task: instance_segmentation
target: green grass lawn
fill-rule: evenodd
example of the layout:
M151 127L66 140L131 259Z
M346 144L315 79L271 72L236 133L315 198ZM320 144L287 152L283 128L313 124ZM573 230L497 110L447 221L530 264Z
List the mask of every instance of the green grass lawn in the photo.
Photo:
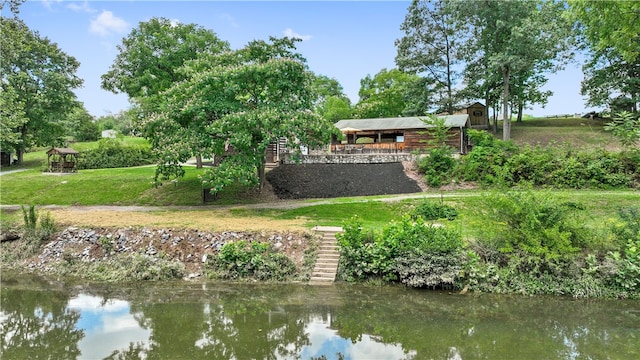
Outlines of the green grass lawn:
M516 144L525 145L523 144L536 145L561 144L565 143L578 148L588 147L592 148L596 147L611 150L620 150L620 144L611 133L604 130L607 121L599 120L593 120L581 118L534 118L532 119L525 119L520 123L513 122L511 130L512 139ZM501 136L501 128L499 128L499 136Z
M186 176L177 183L169 182L158 188L153 187L154 166L110 169L82 170L77 173L61 175L42 173L38 168L16 173L4 175L0 178L0 185L2 189L1 204L41 204L74 205L195 205L201 204L201 188L198 176L205 170L186 167Z

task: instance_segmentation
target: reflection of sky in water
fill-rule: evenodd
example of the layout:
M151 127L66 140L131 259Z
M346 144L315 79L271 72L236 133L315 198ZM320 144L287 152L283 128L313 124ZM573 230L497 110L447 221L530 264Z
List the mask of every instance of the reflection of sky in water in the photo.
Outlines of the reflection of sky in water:
M128 302L120 300L110 300L103 304L101 298L82 294L69 300L68 308L81 312L76 328L84 329L85 337L79 342L78 347L81 352L80 359L101 359L109 355L114 351L127 349L130 343L144 343L143 347L148 347L151 331L140 327L138 323L130 312L130 307Z
M78 347L81 352L80 359L101 359L108 356L116 350L126 350L130 343L143 343L143 348L148 349L151 329L142 329L130 311L129 302L121 300L110 300L105 303L98 297L82 294L71 299L67 307L81 313L76 327L85 331L85 337L79 342ZM371 336L364 334L359 342L354 343L349 339L345 339L339 336L336 331L329 328L331 322L329 315L329 320L324 320L320 317L315 318L306 325L305 330L309 337L310 343L302 348L299 358L306 359L324 355L328 359L334 359L339 353L343 355L345 359L395 359L412 358L416 352L405 353L399 345L389 345L378 342ZM198 347L215 342L209 334L196 342L194 346ZM209 304L204 309L205 313L209 312Z
M304 346L300 355L302 359L307 359L313 357L319 357L323 355L328 359L332 359L337 358L337 354L341 353L345 359L399 359L410 358L416 354L412 350L406 355L401 346L380 343L375 341L373 337L363 334L360 341L354 343L349 339L345 339L339 336L336 331L329 328L330 321L325 321L320 318L316 318L308 324L305 329L309 335L310 345Z

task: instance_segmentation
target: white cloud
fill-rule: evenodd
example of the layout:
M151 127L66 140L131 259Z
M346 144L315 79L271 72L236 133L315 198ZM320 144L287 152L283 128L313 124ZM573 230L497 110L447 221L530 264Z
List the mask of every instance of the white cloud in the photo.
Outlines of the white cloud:
M42 0L41 2L45 8L49 9L50 10L54 10L52 9L54 5L55 4L57 4L63 1L61 0Z
M74 2L67 5L67 9L68 8L76 12L79 12L94 13L98 11L90 6L88 1L85 1L79 4Z
M286 37L294 38L298 38L304 41L310 40L313 37L310 35L302 35L296 32L292 29L290 28L288 28L283 32Z
M228 23L231 27L235 28L239 28L239 24L236 21L234 17L229 14L225 13L224 13L219 16L219 18L222 20Z
M171 19L170 22L171 27L175 27L179 25L180 23L181 25L181 21L177 19Z
M105 36L111 32L118 33L124 33L130 25L123 19L113 15L112 11L107 11L105 10L92 20L90 26L90 32Z

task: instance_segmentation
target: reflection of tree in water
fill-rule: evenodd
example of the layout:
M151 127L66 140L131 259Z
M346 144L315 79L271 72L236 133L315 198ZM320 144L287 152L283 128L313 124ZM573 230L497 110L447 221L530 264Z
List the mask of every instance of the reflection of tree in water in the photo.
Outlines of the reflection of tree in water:
M535 297L482 295L477 297L450 295L426 292L421 295L412 290L387 302L365 297L351 297L352 301L333 311L333 327L337 329L341 337L360 340L363 334L369 334L382 343L401 345L405 351L415 350L417 358L453 359L522 358L612 358L625 354L632 358L640 358L640 338L637 334L640 322L640 311L628 311L635 306L621 307L621 300L602 300L595 302L576 301L560 297Z
M304 329L312 316L299 309L294 311L288 307L279 306L277 298L247 294L217 293L207 301L196 302L176 302L148 304L132 302L130 311L144 314L139 320L140 325L152 330L150 347L146 350L144 344L131 344L128 349L113 352L108 359L135 359L144 356L148 359L200 358L223 359L275 359L285 356L297 357L303 346L310 343Z
M2 359L76 359L80 354L78 343L84 336L83 331L75 328L81 314L67 308L68 297L67 293L55 291L38 291L3 287L0 293L0 302L2 306L1 328L0 330Z

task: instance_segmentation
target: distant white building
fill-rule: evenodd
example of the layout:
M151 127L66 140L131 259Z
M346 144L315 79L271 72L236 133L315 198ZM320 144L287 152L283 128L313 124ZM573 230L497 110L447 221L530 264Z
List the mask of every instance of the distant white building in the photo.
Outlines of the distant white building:
M116 130L111 129L109 130L103 130L101 133L101 137L104 138L116 138L117 132Z

